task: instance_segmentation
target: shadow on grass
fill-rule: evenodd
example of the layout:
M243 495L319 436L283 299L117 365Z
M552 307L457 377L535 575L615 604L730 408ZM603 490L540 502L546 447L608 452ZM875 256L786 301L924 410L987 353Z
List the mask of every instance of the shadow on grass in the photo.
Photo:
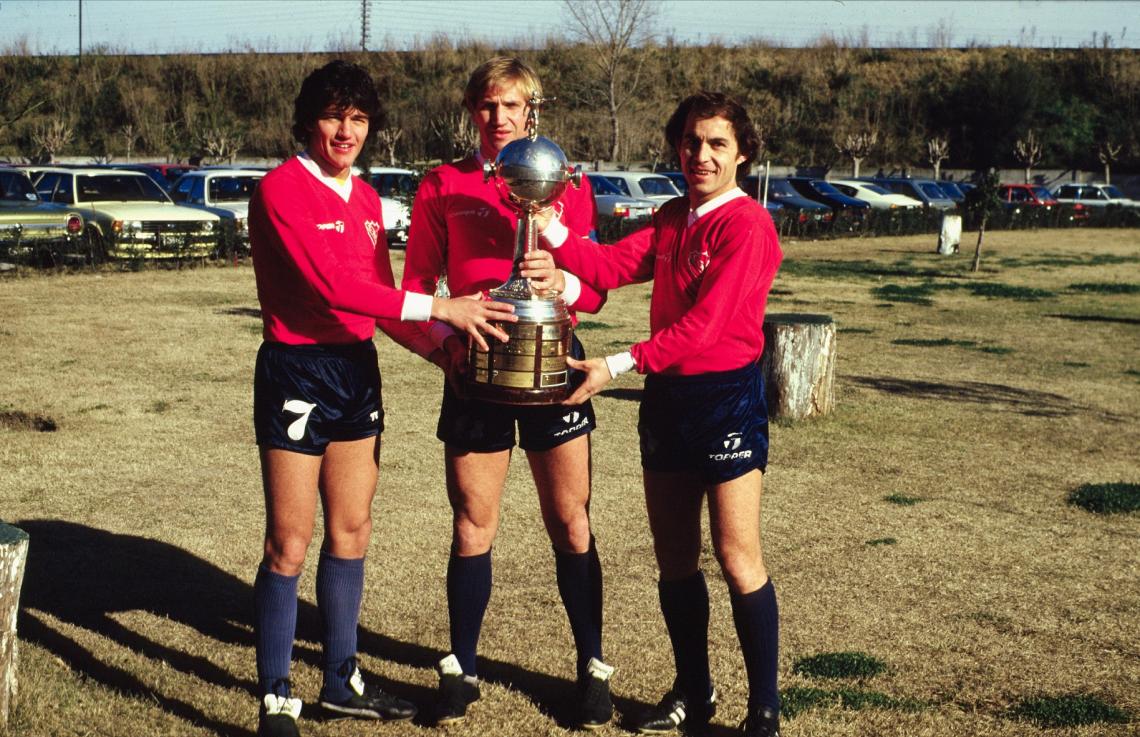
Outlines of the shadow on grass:
M1053 314L1045 314L1046 317L1069 320L1079 322L1100 322L1115 323L1131 325L1140 325L1140 318L1119 317L1102 315Z
M170 714L220 734L252 737L253 733L234 724L217 721L192 702L169 696L170 690L154 687L101 653L94 652L53 623L50 618L96 633L142 656L166 664L205 683L250 694L251 715L256 709L255 685L206 659L184 651L175 643L157 641L116 621L118 612L144 611L193 629L215 642L215 647L236 646L252 649L253 570L245 581L198 557L161 541L111 532L60 520L30 520L13 523L30 535L18 628L22 639L42 646L76 672L110 688L155 703ZM570 679L533 672L510 663L480 658L480 676L485 680L500 683L527 696L541 710L565 728L571 725L575 683ZM359 652L418 668L431 668L446 654L412 642L399 641L363 627L359 631ZM300 600L294 661L320 668L320 616L314 604ZM371 673L367 680L420 706L420 724L429 717L434 689L396 682ZM621 712L646 709L649 705L626 699L615 700ZM317 694L302 694L307 704L313 703ZM303 720L317 711L307 707Z
M614 389L607 389L600 392L600 396L612 399L641 402L643 394L643 389L630 389L616 388Z
M1075 403L1061 395L1018 388L1006 385L977 382L942 383L889 377L850 376L845 378L856 385L886 393L917 399L950 401L1005 406L1024 415L1049 417L1065 417L1091 409ZM1115 420L1121 418L1105 413Z
M262 316L260 309L251 307L231 307L218 310L217 313L222 314L236 316L241 316L254 318L260 320Z

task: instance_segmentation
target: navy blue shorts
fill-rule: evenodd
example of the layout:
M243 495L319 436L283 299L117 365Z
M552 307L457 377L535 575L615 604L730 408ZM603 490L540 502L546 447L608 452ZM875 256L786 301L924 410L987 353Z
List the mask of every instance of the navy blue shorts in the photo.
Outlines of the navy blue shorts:
M590 400L577 407L554 405L515 406L474 399L460 399L446 381L436 437L448 445L461 450L476 452L494 452L513 448L516 442L515 430L516 422L518 427L518 444L523 450L534 451L549 450L577 437L590 433L595 427L595 416ZM570 356L580 360L584 359L584 349L575 335L572 341ZM573 388L585 380L585 373L571 370L570 382Z
M668 376L652 374L646 377L638 424L643 469L660 472L688 472L696 474L704 483L713 484L729 481L755 469L766 470L768 454L768 416L762 375L758 364L750 364L740 369L689 376Z
M375 345L370 340L352 344L289 345L275 342L263 342L257 356L254 384L254 424L257 443L264 447L279 448L311 455L322 455L329 442L354 440L377 435L383 431L383 411L380 376Z

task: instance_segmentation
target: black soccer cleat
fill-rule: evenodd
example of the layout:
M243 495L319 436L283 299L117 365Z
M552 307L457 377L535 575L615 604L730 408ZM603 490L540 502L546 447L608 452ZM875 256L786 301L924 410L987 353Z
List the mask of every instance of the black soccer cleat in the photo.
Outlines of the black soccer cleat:
M779 723L778 712L770 707L765 706L756 711L750 713L740 726L740 734L744 737L779 737Z
M614 710L609 685L610 678L614 672L614 668L595 658L591 658L587 665L587 677L579 683L579 695L578 712L576 723L580 728L588 730L598 729L612 720Z
M300 737L300 733L297 723L301 710L302 704L301 700L287 696L281 696L271 693L264 696L259 712L257 737Z
M706 700L698 703L691 703L674 683L673 688L632 727L640 734L664 734L677 730L691 732L703 729L716 713L716 692L714 687Z
M437 666L440 678L434 716L434 724L442 726L460 721L465 718L468 705L478 700L481 695L478 681L475 677L464 674L457 658L453 655L447 655Z
M342 701L332 701L322 694L319 702L322 708L332 714L347 717L393 721L412 719L418 711L412 703L376 688L370 687L366 688L359 669L356 665L355 659L350 659L343 670L352 672L347 679L346 684L351 694L348 698Z

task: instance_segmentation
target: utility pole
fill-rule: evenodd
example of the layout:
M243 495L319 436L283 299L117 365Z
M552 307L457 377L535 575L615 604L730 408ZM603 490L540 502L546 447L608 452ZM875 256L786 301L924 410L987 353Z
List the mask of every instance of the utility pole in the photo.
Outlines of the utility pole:
M370 27L370 0L361 0L361 52L367 51L367 47Z

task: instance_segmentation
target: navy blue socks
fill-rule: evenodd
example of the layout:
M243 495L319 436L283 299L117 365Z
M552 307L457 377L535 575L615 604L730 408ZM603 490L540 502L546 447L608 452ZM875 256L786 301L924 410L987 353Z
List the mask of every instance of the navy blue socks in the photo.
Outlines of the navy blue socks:
M602 660L602 578L601 567L594 540L591 535L589 550L583 553L570 553L554 549L557 581L559 592L567 614L577 650L577 674L580 681L587 677L586 666L591 658Z
M748 709L750 714L765 706L779 711L780 703L777 687L778 647L779 634L777 601L773 584L770 579L761 588L747 594L730 593L733 615L744 658L749 685L749 700Z
M345 666L350 661L355 662L357 650L357 628L364 584L364 559L342 559L321 550L316 577L316 598L322 622L323 668L324 676L321 698L336 703L345 701L353 695L346 683L351 674L351 666Z
M490 598L492 585L492 570L491 551L476 556L460 557L453 546L447 569L447 595L452 653L457 657L465 675L476 676L476 651L483 618Z
M288 696L287 689L297 616L297 585L299 576L289 577L272 572L262 564L257 571L254 586L254 618L256 661L260 694L276 693L281 696Z
M690 577L672 581L661 580L658 585L661 608L673 649L677 678L677 686L688 699L698 702L707 701L712 689L708 653L709 598L706 583L702 572L698 571Z

